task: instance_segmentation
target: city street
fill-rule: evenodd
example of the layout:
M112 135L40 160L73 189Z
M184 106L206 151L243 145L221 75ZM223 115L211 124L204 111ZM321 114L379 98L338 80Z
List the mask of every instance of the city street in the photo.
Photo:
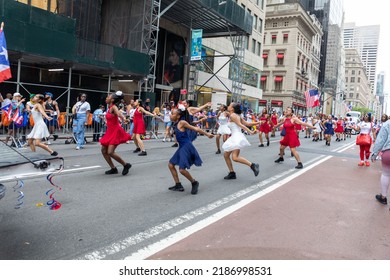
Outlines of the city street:
M185 178L180 177L186 192L172 192L167 189L174 184L167 166L168 161L176 149L159 140L144 141L148 156L140 157L133 153L134 144L122 145L117 149L125 160L133 165L128 175L103 175L108 168L100 152L100 145L88 144L84 150L75 150L73 145L65 145L62 138L52 145L65 160L65 168L60 174L53 177L53 183L63 188L55 193L55 197L63 206L55 212L44 206L49 199L45 193L52 187L44 176L24 180L24 203L20 209L13 209L18 199L12 188L13 182L6 183L7 189L6 196L0 202L0 258L37 260L58 259L141 259L149 257L201 229L218 225L216 221L236 211L246 211L248 202L257 201L251 208L258 207L259 217L268 218L257 225L255 219L246 230L255 232L260 225L264 233L274 222L273 209L279 212L278 200L259 202L262 196L271 197L275 191L289 202L300 196L289 189L279 188L285 184L292 185L298 180L297 188L326 184L329 190L337 191L338 187L351 189L359 181L360 171L357 166L358 152L354 144L354 138L338 143L333 141L329 148L322 142L315 142L301 137L301 146L298 150L304 165L302 170L295 170L296 161L289 156L289 150L282 165L274 163L279 150L278 137L272 139L270 147L258 148L258 135L247 137L253 145L240 153L247 159L260 164L260 174L256 178L247 166L234 164L238 179L227 181L222 179L228 172L222 155L215 155L215 140L199 136L195 144L204 162L202 167L191 167L190 172L200 183L199 194L190 195L191 185ZM367 251L347 254L327 252L328 255L288 254L282 250L274 251L262 251L262 255L250 254L251 248L241 248L235 255L231 253L225 258L245 258L245 251L254 258L291 259L297 258L320 259L338 258L342 256L361 259L386 257L382 254L374 255ZM363 178L373 179L366 199L372 207L382 208L373 198L379 187L380 163L362 170L370 173ZM211 244L222 232L235 229L228 226L219 225L218 232L203 232ZM328 162L341 173L342 181L332 181L333 174L322 166ZM185 249L181 248L182 255L173 255L177 258L189 259L193 258L208 259L206 255L185 254ZM286 228L271 229L268 233L287 234L286 229L291 229L292 224L285 224ZM296 212L303 216L307 210L315 217L322 215L307 207ZM321 235L321 224L316 229L318 242L328 237ZM390 238L387 233L381 241L382 246L388 247ZM153 258L170 258L168 254L163 252ZM388 226L382 223L380 232L389 232ZM327 195L331 197L340 195L329 191ZM345 191L341 200L349 200ZM382 210L382 215L388 215L389 211ZM370 224L364 224L362 228L370 228ZM331 227L323 235L331 234ZM343 207L337 207L339 211L343 212ZM267 242L272 242L272 235ZM308 192L307 200L311 199ZM187 248L192 251L191 245Z

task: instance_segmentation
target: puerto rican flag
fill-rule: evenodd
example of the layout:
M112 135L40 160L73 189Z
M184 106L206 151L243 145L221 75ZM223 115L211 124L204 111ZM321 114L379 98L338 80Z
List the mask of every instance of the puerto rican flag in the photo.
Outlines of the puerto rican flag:
M15 123L19 125L22 124L23 120L23 114L21 114L19 109L18 107L15 111L13 116L12 119Z
M11 72L10 66L8 58L8 54L7 50L6 41L5 37L4 32L1 28L0 30L0 82L2 82L11 78L12 77Z
M3 112L3 114L7 115L8 120L10 117L11 119L12 111L12 105L10 102L9 104L4 106L5 107L1 107L1 109Z

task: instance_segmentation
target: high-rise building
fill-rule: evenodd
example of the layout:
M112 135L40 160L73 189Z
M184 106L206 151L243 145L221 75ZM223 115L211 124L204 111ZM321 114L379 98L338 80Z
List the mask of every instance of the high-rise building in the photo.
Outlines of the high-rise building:
M371 92L374 94L376 91L376 73L379 41L380 25L358 26L354 23L345 23L344 28L344 48L353 48L357 49L366 70L367 75L371 85Z
M342 59L342 50L343 44L342 39L343 33L344 9L342 0L286 0L289 2L299 1L305 10L317 17L322 26L324 34L322 38L321 51L321 57L319 79L319 83L323 92L322 96L323 112L327 114L335 113L336 104L344 90L344 73L345 71Z

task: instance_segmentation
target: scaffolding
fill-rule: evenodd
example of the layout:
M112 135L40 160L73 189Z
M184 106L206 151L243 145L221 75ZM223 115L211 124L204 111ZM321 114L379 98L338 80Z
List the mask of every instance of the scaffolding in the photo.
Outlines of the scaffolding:
M234 58L232 62L232 70L233 68L232 75L232 102L241 102L243 89L242 84L243 86L243 68L244 62L245 48L244 44L247 37L241 34L231 38L234 49Z
M161 0L144 0L144 14L142 29L142 33L141 52L148 54L149 58L149 74L144 79L140 80L139 85L139 92L143 91L146 92L154 92L155 85L156 71L158 44L159 22L160 18Z

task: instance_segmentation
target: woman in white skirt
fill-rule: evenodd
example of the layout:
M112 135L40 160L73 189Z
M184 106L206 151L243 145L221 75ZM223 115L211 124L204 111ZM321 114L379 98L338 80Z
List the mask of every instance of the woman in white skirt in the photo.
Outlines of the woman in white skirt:
M231 135L222 146L224 153L224 158L229 170L229 174L223 178L228 180L232 179L236 179L236 174L233 168L232 160L249 166L254 173L256 177L259 173L259 164L255 163L252 163L246 159L240 156L240 149L251 145L241 131L241 129L245 130L250 134L255 134L256 132L249 129L247 126L251 126L260 124L260 122L250 123L247 122L240 117L241 113L241 108L240 104L236 103L231 103L228 108L228 110L230 117L230 121L227 123L231 131ZM230 159L231 154L232 158Z
M52 150L45 144L41 142L41 138L45 138L50 136L48 129L43 119L44 116L49 122L52 118L46 114L43 105L45 98L42 94L38 94L33 97L32 102L35 104L31 112L34 122L34 126L31 132L27 137L29 146L33 152L36 152L36 146L40 147L48 152L53 156L57 156L59 154Z
M220 139L222 135L223 137L223 142L225 142L228 138L228 137L231 133L231 131L228 125L229 115L227 111L227 106L225 105L221 105L217 117L218 123L218 127L216 139L217 150L216 154L220 154L221 153L220 146Z

